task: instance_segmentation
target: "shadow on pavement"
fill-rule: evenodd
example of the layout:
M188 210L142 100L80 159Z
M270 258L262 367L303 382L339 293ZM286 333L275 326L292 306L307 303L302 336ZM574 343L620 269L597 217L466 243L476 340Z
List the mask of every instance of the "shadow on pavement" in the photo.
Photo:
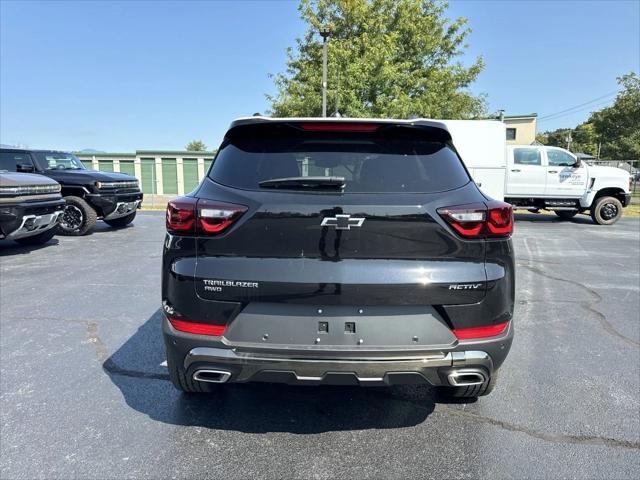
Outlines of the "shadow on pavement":
M135 227L135 220L131 223L125 226L120 227L116 227L112 226L101 220L98 220L94 228L89 234L90 235L106 233L121 231L130 229Z
M335 431L400 428L414 426L421 423L433 412L436 400L434 390L426 386L364 387L304 387L262 383L224 385L218 393L189 395L178 392L169 380L166 368L159 366L165 359L159 309L112 355L102 365L113 383L119 388L129 406L155 420L169 424L256 433L275 432L286 432L302 434Z
M535 223L564 223L587 224L594 224L591 218L587 215L580 214L570 219L563 219L554 214L517 213L516 213L513 216L516 222L523 221Z
M43 244L27 246L25 245L21 245L18 243L11 240L0 240L0 256L11 255L21 255L28 254L34 251L44 248L52 247L59 244L59 240L55 237Z

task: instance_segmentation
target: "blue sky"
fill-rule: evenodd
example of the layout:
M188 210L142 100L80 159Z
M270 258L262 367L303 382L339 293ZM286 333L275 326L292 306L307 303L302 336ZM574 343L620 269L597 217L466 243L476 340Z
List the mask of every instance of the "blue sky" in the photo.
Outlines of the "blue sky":
M182 149L190 139L200 138L210 147L217 146L231 118L264 111L269 107L264 95L275 90L267 74L283 71L286 59L285 51L306 28L298 18L297 1L263 1L133 2L117 1L25 2L0 0L0 142L42 148L76 149L91 148L108 151L132 151L136 149ZM484 56L487 66L471 90L476 93L487 93L490 112L502 107L510 114L537 112L542 118L616 91L616 76L640 69L640 1L452 1L449 16L466 16L473 31L469 39L470 47L463 61L470 62L475 55ZM573 126L587 118L590 110L613 101L610 95L575 112L541 121L539 130Z

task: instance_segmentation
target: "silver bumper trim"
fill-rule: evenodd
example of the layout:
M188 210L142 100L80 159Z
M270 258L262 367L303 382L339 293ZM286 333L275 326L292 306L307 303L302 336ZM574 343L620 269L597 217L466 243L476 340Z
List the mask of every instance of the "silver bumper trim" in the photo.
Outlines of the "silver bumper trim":
M104 220L108 220L123 217L130 214L136 210L141 204L142 200L136 200L129 202L117 202L115 210L103 218Z
M211 347L197 347L189 351L184 360L185 371L197 364L197 368L227 368L233 372L232 381L248 381L262 372L290 372L300 383L320 383L327 375L345 373L353 374L361 384L385 384L389 375L404 373L418 373L426 378L437 379L435 372L440 367L458 368L472 366L486 369L490 376L493 371L493 363L487 352L473 351L439 352L420 355L415 354L404 357L365 356L359 357L324 357L295 354L280 354L275 355L237 351L236 349L230 349Z
M11 239L13 240L28 237L42 233L56 226L59 218L63 214L63 209L50 214L40 215L27 215L23 216L20 227L7 235L5 239Z

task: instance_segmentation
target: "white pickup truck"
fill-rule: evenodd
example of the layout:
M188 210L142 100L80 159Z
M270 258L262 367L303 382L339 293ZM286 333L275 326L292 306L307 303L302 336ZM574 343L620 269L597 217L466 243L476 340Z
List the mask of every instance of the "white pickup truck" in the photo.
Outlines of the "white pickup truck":
M477 184L488 196L511 203L515 208L532 211L549 210L562 218L570 218L579 213L589 212L594 222L603 225L614 224L622 215L622 211L630 202L630 173L618 168L589 165L580 161L569 151L556 147L529 145L506 145L505 125L501 122L490 120L441 120L449 129L455 146Z

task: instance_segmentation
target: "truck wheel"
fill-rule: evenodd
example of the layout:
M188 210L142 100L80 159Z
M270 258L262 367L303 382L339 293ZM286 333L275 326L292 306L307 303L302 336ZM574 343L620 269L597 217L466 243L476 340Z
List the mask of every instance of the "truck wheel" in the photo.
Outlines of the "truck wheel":
M454 387L450 386L442 386L437 389L438 394L443 397L454 398L475 398L479 396L485 396L492 392L497 381L497 372L494 372L488 381L480 385Z
M56 232L56 227L49 229L42 233L35 235L29 237L21 238L15 240L18 244L26 246L40 245L45 243L49 241L54 236Z
M97 220L97 215L94 209L82 198L73 196L64 197L66 204L63 214L59 223L59 233L63 235L74 236L80 236L84 235L94 228Z
M578 214L578 210L565 210L557 211L558 210L554 211L555 214L562 219L570 219L574 217Z
M174 363L174 362L169 355L167 358L167 365L171 381L176 388L186 393L210 393L219 389L220 385L206 382L202 382L196 381L187 375L185 370L181 366Z
M111 226L116 228L120 228L124 227L129 224L133 221L135 217L137 212L136 211L126 216L113 219L109 220L104 220L104 222Z
M590 214L595 223L601 225L610 225L616 223L621 218L623 210L621 202L614 197L604 196L597 199L592 206Z

